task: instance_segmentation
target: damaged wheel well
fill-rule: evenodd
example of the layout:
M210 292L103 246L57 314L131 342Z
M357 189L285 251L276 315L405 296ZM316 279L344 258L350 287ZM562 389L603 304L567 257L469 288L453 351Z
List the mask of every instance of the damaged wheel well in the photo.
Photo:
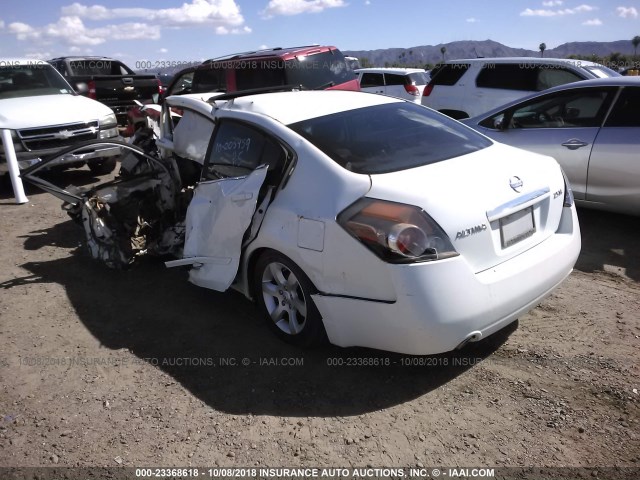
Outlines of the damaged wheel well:
M255 287L252 280L254 276L257 262L261 256L270 252L274 252L280 255L284 255L280 252L270 248L262 247L264 248L259 248L252 252L250 257L247 263L246 278L245 278L248 289L248 295L252 302L256 303L256 296ZM310 281L314 292L318 292L319 291L311 279ZM295 264L288 256L287 258L292 262Z
M245 280L247 285L248 295L252 302L256 303L256 294L254 286L251 280L255 272L255 268L258 260L260 256L267 252L272 251L276 251L268 248L259 248L252 252L248 262L247 263L247 269L245 273Z

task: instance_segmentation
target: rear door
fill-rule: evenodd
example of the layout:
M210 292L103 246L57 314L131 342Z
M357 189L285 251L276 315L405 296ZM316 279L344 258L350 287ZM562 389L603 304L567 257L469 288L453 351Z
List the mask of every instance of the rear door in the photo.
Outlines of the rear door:
M616 207L621 210L639 214L640 212L640 87L625 87L620 94L604 126L599 132L592 150L589 166L586 200L596 202L606 203Z
M521 104L504 113L493 117L482 123L486 126L492 124L496 119L501 120L507 124L503 131L492 131L489 135L500 142L553 157L559 162L570 180L576 198L583 200L586 196L589 161L593 145L614 93L614 89L608 87L575 89L556 92L541 96Z
M537 64L520 64L484 63L478 75L474 85L470 90L470 94L468 98L468 109L471 116L480 114L500 105L519 98L536 91Z
M411 82L408 76L404 75L389 73L385 73L385 94L392 96L402 98L410 100L416 99L408 93L407 89L405 89L405 85L410 85Z
M236 276L243 247L256 236L269 204L280 181L287 157L287 152L282 145L263 131L250 125L241 122L226 120L218 125L208 151L201 180L196 187L186 215L186 235L183 259L167 263L168 266L193 265L189 279L193 284L223 292L229 288Z
M465 106L465 100L469 90L474 85L467 85L476 77L475 68L468 63L452 63L442 65L433 69L429 86L425 91L425 95L422 98L422 104L429 107L457 118L463 118L470 115ZM471 68L475 69L471 72L467 72Z

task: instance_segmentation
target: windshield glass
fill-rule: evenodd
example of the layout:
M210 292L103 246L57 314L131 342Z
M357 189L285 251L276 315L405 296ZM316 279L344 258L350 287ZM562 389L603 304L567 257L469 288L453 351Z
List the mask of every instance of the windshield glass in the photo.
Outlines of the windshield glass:
M73 90L70 86L57 72L51 65L43 63L35 63L33 64L0 64L0 99L33 96L59 94L72 94Z
M132 71L122 63L108 59L87 59L83 60L77 60L69 61L68 65L72 76L108 76L133 75Z
M428 78L426 72L413 72L408 75L413 85L427 85L428 83Z
M594 75L595 77L600 78L607 78L612 77L621 76L619 73L607 67L603 66L585 66L584 68Z
M370 174L378 174L404 170L434 163L480 150L490 146L492 142L474 131L443 115L418 105L408 102L398 102L347 111L307 120L288 126L309 141L344 168L357 173Z
M313 54L306 56L299 56L293 59L284 61L280 59L249 61L238 60L234 65L236 76L236 84L237 90L286 85L300 86L306 89L324 89L351 81L356 79L355 73L350 69L343 56L339 51L334 50ZM213 68L218 68L215 63Z
M287 76L286 83L292 85L301 85L309 89L327 88L331 86L339 85L356 79L355 74L348 65L343 55L339 51L333 50L332 51L319 53L306 56L299 56L294 59L285 62L285 72Z

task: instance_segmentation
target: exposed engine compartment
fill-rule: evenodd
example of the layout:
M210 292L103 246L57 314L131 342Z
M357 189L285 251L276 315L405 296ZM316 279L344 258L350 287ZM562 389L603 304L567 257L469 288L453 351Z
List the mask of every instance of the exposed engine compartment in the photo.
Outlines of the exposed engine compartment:
M187 208L193 194L193 186L184 187L174 159L165 160L129 150L122 158L120 172L114 180L94 187L81 193L82 201L68 206L68 214L83 226L87 247L91 256L112 268L127 268L141 255L171 255L180 256L184 245L185 235L184 221Z

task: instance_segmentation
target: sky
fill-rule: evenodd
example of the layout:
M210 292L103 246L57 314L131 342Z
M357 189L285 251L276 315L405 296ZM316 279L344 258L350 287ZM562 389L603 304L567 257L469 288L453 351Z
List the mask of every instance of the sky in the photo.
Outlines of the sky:
M609 41L630 39L640 34L640 0L447 0L443 1L343 0L114 0L100 3L66 0L0 0L0 57L25 57L43 59L69 55L95 55L116 57L135 69L159 63L197 63L207 58L263 48L317 44L334 45L343 50L367 50L396 47L407 48L424 45L434 45L460 40L495 40L508 46L536 50L543 41L549 49L569 41Z

